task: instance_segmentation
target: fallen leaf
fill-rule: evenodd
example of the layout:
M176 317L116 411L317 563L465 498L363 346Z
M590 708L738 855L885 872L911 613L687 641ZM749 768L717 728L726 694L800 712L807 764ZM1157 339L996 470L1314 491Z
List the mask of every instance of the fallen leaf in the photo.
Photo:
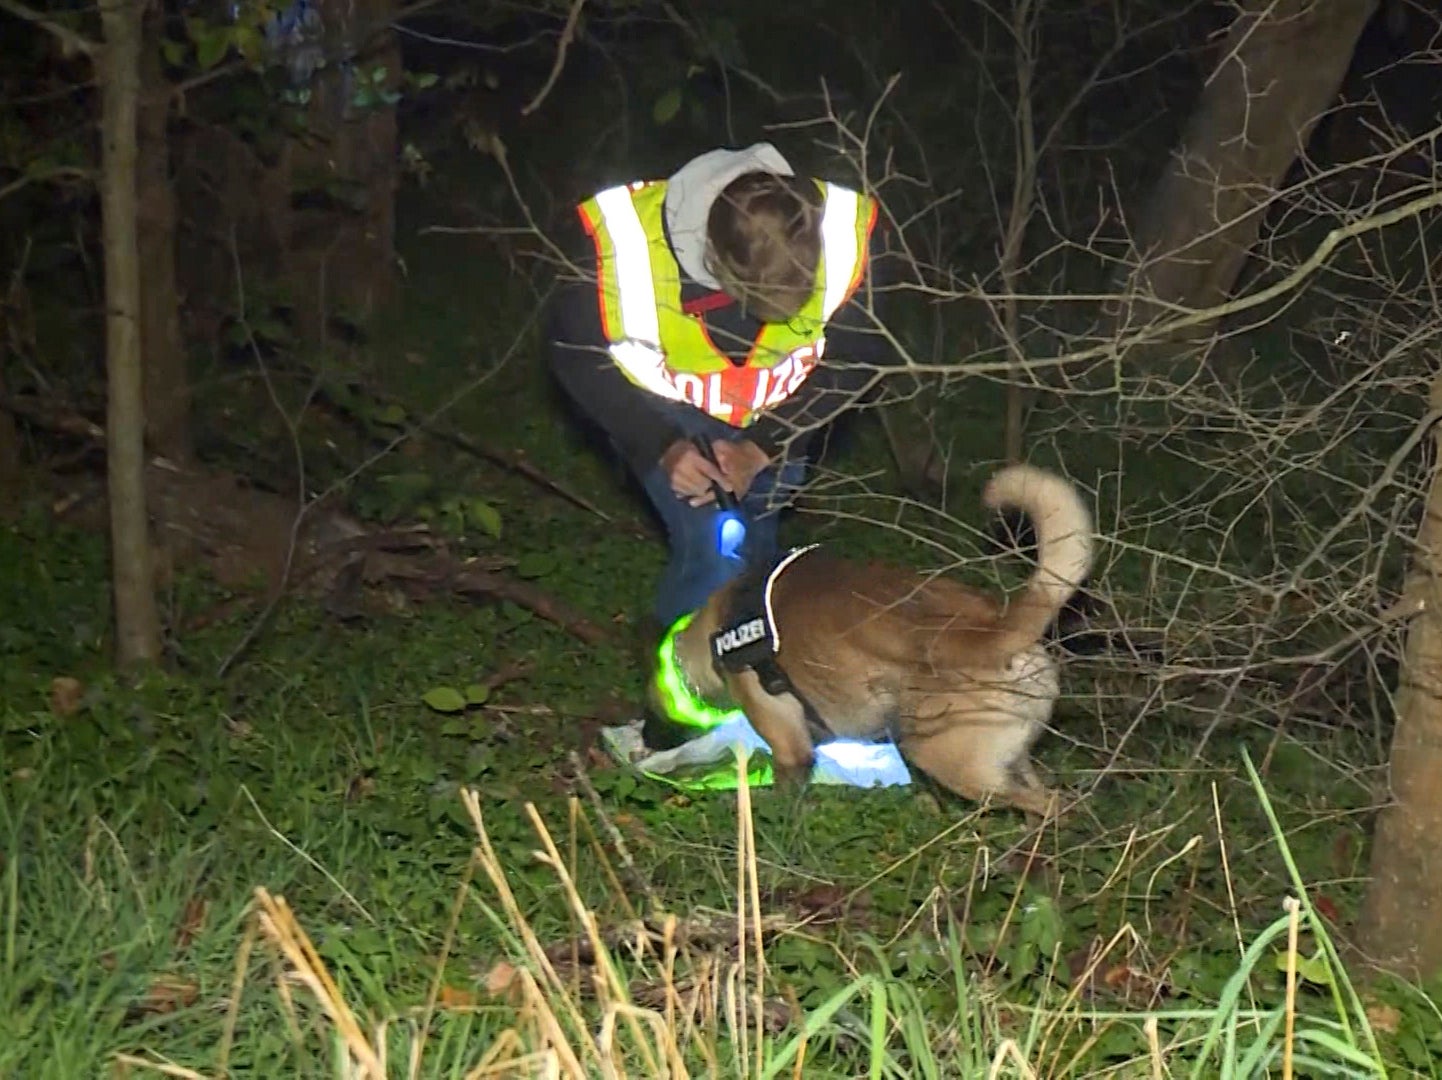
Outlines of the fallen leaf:
M606 771L614 768L616 763L607 752L596 746L587 746L586 755L589 768L595 771Z
M138 1008L143 1012L155 1015L165 1015L194 1004L199 995L199 988L194 981L179 976L161 975L153 981Z
M72 715L79 710L83 703L84 691L83 684L77 679L67 676L56 676L51 682L49 699L50 709L54 715L64 717Z
M1341 914L1336 904L1326 895L1315 893L1311 897L1313 906L1323 918L1334 924L1339 924L1341 920Z
M1134 982L1147 978L1126 964L1118 964L1110 967L1104 972L1102 980L1103 984L1114 989L1130 990Z
M496 963L486 975L484 981L485 990L490 997L495 998L503 997L518 1002L521 986L518 969L508 961L503 960Z
M1396 1034L1400 1027L1401 1015L1397 1009L1384 1003L1377 1002L1366 1005L1365 1012L1369 1023L1375 1030L1388 1034Z
M467 1009L476 1007L478 1003L476 996L472 991L462 988L449 985L443 985L438 996L438 1003L442 1008L451 1009Z
M848 891L840 885L820 884L797 893L793 900L801 912L808 915L817 916L825 913L838 914L835 910L845 901Z
M376 790L376 781L373 777L362 774L352 778L346 787L345 798L346 802L357 802L367 798Z
M208 901L202 897L192 897L187 903L180 920L176 935L176 948L182 950L188 947L203 927L208 913Z

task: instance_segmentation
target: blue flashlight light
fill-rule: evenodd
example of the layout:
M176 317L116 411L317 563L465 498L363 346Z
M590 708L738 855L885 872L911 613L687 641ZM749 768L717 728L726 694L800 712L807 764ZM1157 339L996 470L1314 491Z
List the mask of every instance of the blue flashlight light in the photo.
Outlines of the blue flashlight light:
M716 517L716 543L718 553L725 559L739 559L747 534L746 523L740 512L739 501L734 494L713 483L712 488L718 509ZM693 436L693 445L714 465L719 466L710 443L704 436Z
M741 548L746 538L746 525L735 511L723 511L718 514L717 541L718 552L724 557L730 559L739 559Z

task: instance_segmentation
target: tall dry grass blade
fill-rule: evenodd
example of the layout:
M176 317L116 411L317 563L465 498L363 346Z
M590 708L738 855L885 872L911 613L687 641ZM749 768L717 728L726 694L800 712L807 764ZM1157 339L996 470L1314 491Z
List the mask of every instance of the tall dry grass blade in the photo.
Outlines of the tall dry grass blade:
M383 1018L376 1024L369 1044L375 1048L381 1071L382 1077L389 1076L388 1043L387 1033L390 1025L389 1018Z
M1082 902L1090 904L1110 892L1127 863L1132 850L1139 840L1139 829L1133 825L1129 830L1121 851L1106 879L1102 881L1098 887L1081 898Z
M272 977L288 1032L298 1052L303 1050L305 1038L300 1023L288 977L284 969L283 957L276 955L274 959ZM255 914L257 929L260 924L259 914Z
M227 1077L229 1058L237 1027L240 1005L254 946L259 934L259 919L253 916L247 920L246 930L237 949L230 996L223 1025L221 1039L217 1052L215 1065L217 1076Z
M738 1004L738 999L744 997L743 962L737 961L726 965L720 987L724 996L721 1002L728 1030L734 1034L731 1040L734 1077L746 1077L748 1054L746 1050L746 1024L744 1016L744 1006ZM744 936L744 929L738 929L738 937ZM738 918L738 926L744 927L744 922Z
M546 855L559 879L573 912L583 927L591 944L595 958L595 965L603 977L602 983L618 1002L632 1005L629 989L616 969L602 936L594 913L585 905L570 874L566 869L549 831L533 803L527 802L524 808L545 848ZM659 1068L638 1021L630 1014L623 1014L651 1075L655 1075ZM603 1055L603 1059L614 1063L614 1059Z
M1003 1067L1009 1058L1016 1065L1025 1080L1036 1080L1036 1074L1025 1059L1017 1043L1010 1037L1001 1042L992 1060L987 1076L987 1080L997 1080Z
M122 1070L120 1076L128 1075L130 1068L138 1068L183 1080L208 1080L203 1074L191 1069L171 1063L149 1059L126 1053L116 1053L112 1060Z
M622 1003L614 1003L603 1016L600 1043L609 1056L613 1048L617 1016L631 1015L638 1024L643 1023L651 1028L656 1041L666 1060L667 1071L648 1073L648 1080L689 1080L689 1072L686 1068L672 1030L668 1028L662 1016L656 1011Z
M803 1025L802 1033L792 1074L793 1080L803 1080L804 1074L803 1070L806 1057L806 1053L809 1043L806 1032Z
M1239 956L1245 956L1247 949L1245 938L1241 924L1233 877L1230 865L1226 840L1226 831L1221 813L1218 786L1215 780L1210 784L1217 834L1217 841L1228 898L1229 912L1238 949ZM1249 981L1246 987L1249 1002L1254 1012L1260 1010L1255 994ZM1260 1022L1256 1021L1256 1028L1260 1032Z
M352 905L361 916L374 926L380 925L377 919L331 871L323 865L311 854L303 850L274 826L259 805L247 785L241 784L240 790L267 831L275 839L325 878L330 885Z
M678 920L674 913L667 912L662 923L662 953L661 976L665 999L664 1016L668 1029L675 1031L680 1000L675 984L675 964L678 951L675 935Z
M951 825L942 830L923 843L912 848L905 854L898 857L861 882L842 898L839 907L844 908L853 902L863 893L878 882L890 876L908 862L912 861L959 830L974 823L980 815L979 810L972 810ZM979 835L974 835L972 839L980 846L981 840Z
M754 822L749 781L743 784L746 795L743 811L746 824L747 846L747 879L749 883L755 970L754 1006L756 1011L756 1071L759 1076L764 1066L766 1006L765 1001L765 989L767 972L759 890L759 876Z
M1286 982L1284 1015L1285 1027L1283 1050L1283 1080L1292 1080L1295 1030L1298 941L1301 909L1300 904L1295 897L1287 896L1282 903L1289 916L1286 961Z
M461 797L478 835L481 864L496 891L511 927L521 939L529 957L545 977L557 1000L564 1004L566 1016L577 1043L589 1060L602 1068L602 1062L598 1051L590 1037L587 1024L578 1007L560 978L530 924L521 911L485 827L478 794L474 789L462 789ZM569 1042L563 1038L556 1046L569 1075L583 1078L585 1074ZM524 981L535 982L523 969L521 974Z
M473 878L478 857L474 849L463 870L460 884L456 892L449 916L446 930L423 1010L419 1032L413 1044L412 1063L408 1071L409 1080L417 1080L425 1045L427 1041L444 978L444 974L457 929L461 912Z
M989 971L995 962L998 948L1005 939L1013 919L1026 893L1025 888L1017 888L1014 892L1011 902L999 928L984 970ZM1026 865L1028 869L1036 860L1044 831L1038 827L1030 850L1027 855Z
M1163 1080L1165 1069L1162 1051L1159 1039L1159 1025L1156 1016L1148 1016L1144 1022L1143 1027L1148 1043L1148 1048L1152 1071L1152 1080Z
M737 974L732 994L735 1016L732 1022L736 1051L738 1076L745 1076L749 1057L749 1020L747 1004L747 915L749 903L749 892L746 886L747 840L745 824L749 808L749 788L747 773L747 754L745 748L738 745L736 749L737 789L738 803L736 845L736 900Z
M1081 973L1072 980L1072 984L1064 998L1055 1009L1049 1010L1051 1017L1036 1043L1037 1057L1041 1058L1054 1035L1063 1038L1069 1029L1065 1028L1058 1032L1057 1027L1065 1020L1076 1021L1076 1014L1072 1010L1084 989L1090 985L1097 970L1112 951L1125 939L1137 944L1139 938L1130 923L1125 923L1116 931L1103 948L1091 955ZM1079 1067L1085 1056L1107 1030L1106 1024L1094 1029L1073 1052L1068 1064L1055 1075L1069 1075L1072 1068Z
M754 1066L757 1076L763 1071L765 1047L765 961L753 812L749 776L749 755L743 746L737 746L738 789L738 956L741 962L740 985L743 994L741 1016L742 1032L741 1059L749 1060L748 1045L750 1038L747 1007L754 1008ZM749 932L753 952L755 988L750 998L746 998L746 922L749 914L750 922Z
M1157 877L1171 864L1182 859L1197 848L1202 843L1202 837L1195 833L1180 850L1164 859L1155 866L1148 878L1144 894L1145 900L1143 909L1146 932L1149 938L1154 932L1151 915L1151 899L1154 894Z
M533 1066L540 1066L542 1071L538 1075L545 1080L558 1080L562 1074L559 1057L554 1050L548 1049L530 1053L503 1061L478 1066L465 1075L465 1080L480 1080L501 1074L514 1075L518 1070L527 1069Z
M384 1067L374 1048L370 1044L310 940L298 923L283 897L274 897L263 887L256 887L254 895L259 907L260 927L291 963L297 977L308 986L336 1027L351 1055L374 1080L386 1080Z
M543 1039L557 1053L559 1062L573 1080L584 1080L586 1073L565 1031L551 1006L550 1002L531 972L525 968L518 968L518 977L522 986L527 1015L535 1021ZM598 1062L603 1074L610 1078L611 1071L588 1037L583 1044L590 1053Z
M509 1065L511 1059L501 1060L503 1055L510 1053L514 1058L524 1045L519 1033L513 1027L506 1029L494 1038L479 1062L467 1075L467 1080L471 1077L489 1075Z

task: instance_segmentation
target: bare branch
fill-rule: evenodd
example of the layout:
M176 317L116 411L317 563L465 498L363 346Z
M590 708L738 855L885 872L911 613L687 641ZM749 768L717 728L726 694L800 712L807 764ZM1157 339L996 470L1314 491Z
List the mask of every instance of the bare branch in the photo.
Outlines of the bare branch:
M0 200L16 193L33 184L62 179L79 179L93 182L95 178L93 171L79 167L67 166L58 166L27 173L6 184L0 186Z
M569 48L574 38L579 19L585 0L573 0L560 36L553 66L547 78L535 97L520 110L521 116L528 116L537 109L548 95L562 72Z
M42 13L17 0L0 0L0 10L39 27L48 32L60 42L67 58L82 54L92 59L96 57L101 49L100 45Z

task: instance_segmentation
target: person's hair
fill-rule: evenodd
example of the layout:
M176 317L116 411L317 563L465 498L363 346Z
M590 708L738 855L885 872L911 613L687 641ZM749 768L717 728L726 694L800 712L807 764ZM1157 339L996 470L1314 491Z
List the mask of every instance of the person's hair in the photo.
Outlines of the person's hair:
M750 171L729 182L708 212L706 264L725 292L741 303L744 310L765 322L784 322L796 316L814 290L822 248L821 227L823 196L817 184L810 179Z

